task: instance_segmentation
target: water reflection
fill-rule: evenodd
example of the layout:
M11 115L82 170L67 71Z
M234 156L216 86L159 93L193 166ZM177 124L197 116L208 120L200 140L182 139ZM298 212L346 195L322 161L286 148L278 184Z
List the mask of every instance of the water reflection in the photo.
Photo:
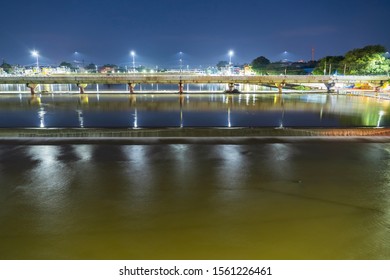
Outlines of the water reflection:
M228 196L237 195L235 191L237 189L242 189L246 187L245 182L248 172L247 163L244 157L247 151L242 151L240 148L233 145L224 145L216 147L216 155L220 162L218 165L218 176L217 180L222 183L221 187L225 189Z
M385 114L383 110L382 110L380 111L379 112L379 117L378 122L376 127L378 128L381 127L381 120L383 115Z
M74 152L77 158L81 161L85 161L87 162L91 160L92 158L92 152L93 146L83 145L76 145L72 146Z
M84 126L84 121L83 114L82 110L76 110L76 111L78 115L79 125L82 129Z
M131 128L154 127L302 127L386 127L390 125L390 119L388 114L390 101L371 97L321 94L194 94L181 95L175 94L86 94L78 95L60 94L38 95L34 96L20 94L16 95L0 95L0 102L0 122L0 127L127 127ZM34 111L38 115L30 117Z
M137 194L141 195L149 194L153 190L156 183L156 179L153 175L153 166L149 164L149 160L150 156L148 153L149 149L147 149L143 146L124 146L121 151L122 151L126 159L125 171L128 176L128 180L133 184L131 185L137 185L141 182L142 186L133 190Z
M40 125L39 126L40 128L44 128L45 126L45 120L44 118L46 113L47 113L43 107L41 107L38 112L38 116L40 121Z
M274 259L388 259L390 239L388 232L390 220L390 175L389 171L390 145L382 143L295 143L247 145L166 144L158 145L96 145L0 146L0 170L1 174L0 197L0 259Z
M285 178L289 178L293 181L294 172L291 168L291 162L294 151L291 145L279 143L276 143L269 146L269 153L267 156L269 159L269 171L276 177L281 179ZM300 179L295 179L298 180Z

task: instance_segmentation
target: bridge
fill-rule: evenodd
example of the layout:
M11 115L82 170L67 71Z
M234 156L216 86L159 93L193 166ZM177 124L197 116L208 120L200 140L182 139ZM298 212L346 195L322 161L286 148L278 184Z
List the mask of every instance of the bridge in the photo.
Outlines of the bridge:
M365 83L370 84L374 87L378 87L390 80L390 77L385 75L379 76L339 76L317 75L233 75L229 76L223 75L200 75L183 73L157 74L129 73L127 74L63 74L23 76L10 76L0 77L0 84L24 84L31 90L31 94L35 94L35 88L40 84L75 84L80 88L80 93L84 93L84 88L89 84L127 84L129 87L129 92L134 94L134 88L136 84L177 84L179 93L183 93L184 84L227 84L229 87L228 92L234 92L234 88L235 84L270 85L277 87L281 93L282 88L288 84L324 84L329 92L334 85L340 83L346 85L361 83Z

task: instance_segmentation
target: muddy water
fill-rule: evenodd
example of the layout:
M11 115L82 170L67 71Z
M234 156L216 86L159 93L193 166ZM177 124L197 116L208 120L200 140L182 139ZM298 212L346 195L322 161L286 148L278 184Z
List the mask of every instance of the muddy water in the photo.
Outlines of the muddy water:
M297 143L265 143L242 145L208 144L120 145L0 145L0 259L390 259L390 143L347 143L343 142Z

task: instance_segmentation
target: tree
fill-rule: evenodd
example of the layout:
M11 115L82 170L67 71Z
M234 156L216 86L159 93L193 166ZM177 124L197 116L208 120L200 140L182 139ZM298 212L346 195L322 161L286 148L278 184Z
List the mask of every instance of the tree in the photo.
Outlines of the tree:
M354 49L346 53L345 58L343 62L346 66L347 74L358 75L386 74L389 72L390 67L390 63L389 59L385 57L386 48L380 45L370 45L363 48L358 49Z
M265 57L264 56L260 56L253 60L251 66L252 64L252 69L256 70L254 71L259 71L263 70L270 64L270 60L269 60Z
M225 61L219 61L216 66L217 66L218 69L221 70L221 68L225 67L229 65L229 62Z
M324 58L320 59L320 60L317 65L313 71L313 74L318 75L325 75L335 73L337 70L337 73L343 73L344 69L344 56L327 56Z
M73 67L71 63L63 61L63 62L60 63L59 67L64 67L72 69Z
M11 65L7 63L3 60L3 62L0 66L0 68L1 68L7 73L11 73L12 71L12 67Z
M97 71L97 67L96 64L92 63L88 64L85 68L87 70L92 72L96 72Z
M331 74L336 71L341 74L354 75L369 75L388 74L390 71L390 60L386 56L386 48L380 45L370 45L365 47L351 50L346 53L345 57L339 56L328 56L320 60L313 73L318 75Z
M106 64L102 66L104 67L116 69L118 68L118 66L114 64Z

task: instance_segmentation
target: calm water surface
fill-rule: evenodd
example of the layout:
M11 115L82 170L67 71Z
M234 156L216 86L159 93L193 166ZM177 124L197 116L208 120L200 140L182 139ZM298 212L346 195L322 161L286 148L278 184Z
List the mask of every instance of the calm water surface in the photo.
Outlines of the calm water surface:
M324 142L320 143L264 143L243 145L191 144L151 145L43 145L30 146L0 145L0 259L390 259L390 143L350 143Z
M0 259L390 259L390 143L332 142L263 143L229 145L218 143L203 144L73 145L0 145ZM240 94L236 95L214 94L177 95L169 94L140 94L136 95L104 94L65 94L31 95L26 94L0 95L0 128L25 127L112 127L131 128L154 127L303 127L366 127L389 126L389 101L370 97L320 94Z
M180 96L176 94L139 94L135 95L123 94L57 94L37 95L33 97L27 94L0 95L0 128L25 127L35 128L40 127L104 127L115 128L186 127L322 127L367 127L390 126L390 101L371 97L321 94L240 94L229 95L225 94L188 94Z

